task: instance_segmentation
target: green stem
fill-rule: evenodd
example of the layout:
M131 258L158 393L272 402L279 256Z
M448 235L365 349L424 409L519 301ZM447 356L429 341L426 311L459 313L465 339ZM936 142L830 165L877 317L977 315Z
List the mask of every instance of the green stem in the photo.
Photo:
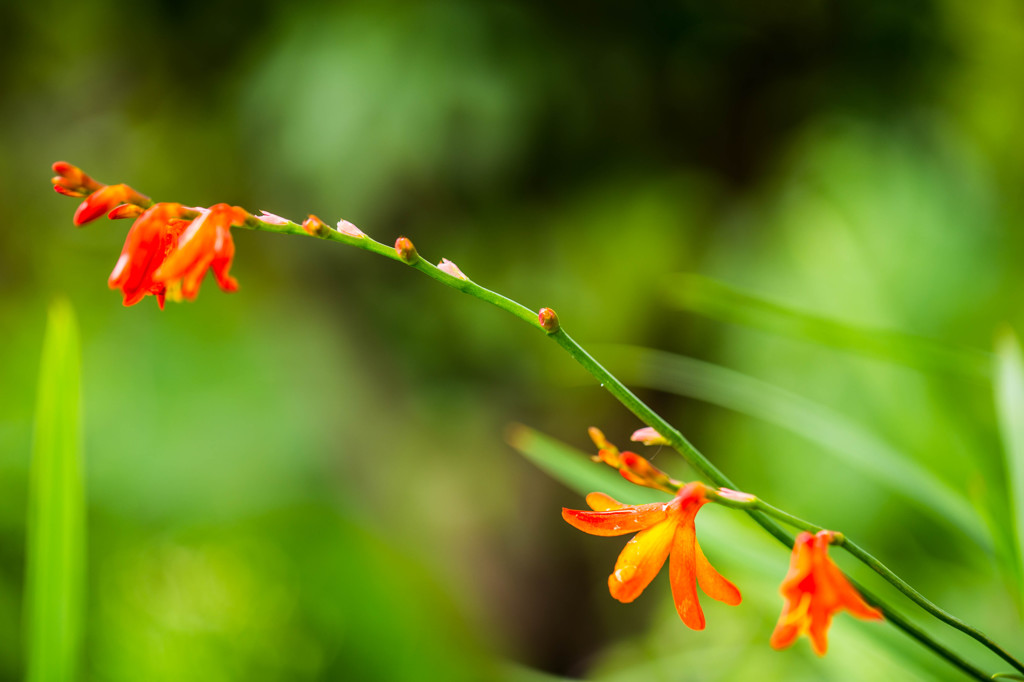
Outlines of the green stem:
M409 265L439 282L487 302L544 331L599 382L604 388L646 425L651 426L705 478L720 487L737 490L737 486L686 439L684 435L655 412L599 363L561 328L550 333L541 326L535 312L512 300L466 279L453 276L431 264L417 254L408 262L401 259L395 249L365 236L355 236L332 230L314 236L354 246ZM903 593L935 617L975 639L1023 673L1024 666L979 631L940 609L918 593L871 555L843 536L842 546L855 557L876 571ZM968 675L981 680L991 679L988 675L968 663L896 612L881 599L857 586L867 601L881 610L888 621ZM756 505L737 505L770 534L787 547L793 547L794 537L773 520L772 516L803 530L816 531L822 529L755 498ZM254 218L243 225L249 229L288 234L309 235L300 225L291 222L281 225L265 223Z
M911 600L939 620L971 637L985 646L1020 672L1024 673L1024 666L1008 652L980 631L942 609L923 596L876 558L844 535L837 535L835 542L856 558L871 568Z
M1008 652L980 631L947 612L926 598L871 554L841 533L834 533L832 543L841 547L854 557L872 569L912 601L939 620L973 638L1019 671L1024 673L1024 667ZM748 499L740 500L714 494L713 501L722 505L742 510L757 509L789 525L811 533L815 533L827 529L792 515L767 503L759 498L752 496ZM887 613L884 604L875 603ZM858 586L859 590L867 597L865 591Z

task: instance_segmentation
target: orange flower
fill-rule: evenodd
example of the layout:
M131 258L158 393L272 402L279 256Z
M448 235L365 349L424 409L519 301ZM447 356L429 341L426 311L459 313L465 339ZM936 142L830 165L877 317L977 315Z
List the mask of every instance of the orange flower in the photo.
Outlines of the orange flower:
M771 646L779 650L790 645L802 634L808 634L814 650L820 657L827 652L827 632L835 613L845 609L855 616L863 619L878 620L884 617L879 610L869 606L828 556L827 550L834 537L832 531L821 531L815 535L805 532L799 534L794 545L789 572L781 584L780 591L786 602L771 638Z
M662 504L624 505L601 493L592 493L585 498L593 511L563 509L562 517L577 529L598 536L616 536L638 531L621 552L609 580L611 596L624 603L632 602L651 582L668 558L671 588L676 607L682 621L693 630L702 630L706 623L696 592L698 582L707 596L731 605L740 604L741 596L737 588L714 569L703 554L695 535L695 515L706 502L704 485L698 481L683 487L672 501Z
M153 280L166 286L169 292L176 292L180 284L180 295L189 300L194 300L199 290L201 282L207 271L212 270L219 285L226 292L236 291L238 287L236 280L228 274L234 254L234 246L230 231L230 226L243 224L251 215L242 208L222 203L206 209L200 209L201 215L190 223L178 239L177 245L153 274ZM178 294L172 293L172 299Z
M145 211L136 219L128 233L121 255L108 280L111 289L121 289L125 306L134 305L150 294L156 295L159 307L163 310L167 287L165 283L156 281L154 274L177 245L178 239L190 221L183 218L192 218L198 215L197 211L175 203L157 203Z
M90 195L80 204L73 217L73 222L76 226L80 226L101 216L123 204L132 204L148 206L151 202L148 198L138 193L126 184L106 185Z
M86 197L74 214L73 222L76 226L80 226L97 218L123 204L131 204L144 208L151 206L152 202L149 198L137 192L126 184L106 185L96 181L75 166L66 162L57 162L51 167L57 175L51 179L56 192L73 197Z
M683 484L673 479L642 456L629 451L620 452L617 447L607 441L603 433L595 427L589 427L588 432L593 442L599 449L598 454L591 459L597 462L603 462L618 470L622 477L634 484L652 488L675 494Z

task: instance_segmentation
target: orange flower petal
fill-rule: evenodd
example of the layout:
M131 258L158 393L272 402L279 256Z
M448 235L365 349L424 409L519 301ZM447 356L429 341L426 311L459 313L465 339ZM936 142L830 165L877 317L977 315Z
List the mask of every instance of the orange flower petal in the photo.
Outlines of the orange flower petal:
M616 536L644 530L662 522L667 518L666 504L649 504L637 506L625 506L619 509L603 511L586 511L563 508L562 516L565 521L576 528L592 535L605 536Z
M741 604L742 597L737 587L730 581L725 578L709 563L700 546L699 542L694 539L696 554L696 578L702 590L710 597L731 606Z
M676 531L676 524L671 521L666 521L654 525L638 533L628 542L620 554L608 582L612 597L624 603L631 603L647 587L660 570L669 554Z
M587 495L586 500L589 507L595 511L605 511L621 509L626 506L608 495L600 492L594 492Z
M671 552L669 574L673 597L677 611L684 624L695 630L702 630L705 626L705 618L698 599L696 580L697 576L696 565L696 538L693 520L677 525Z

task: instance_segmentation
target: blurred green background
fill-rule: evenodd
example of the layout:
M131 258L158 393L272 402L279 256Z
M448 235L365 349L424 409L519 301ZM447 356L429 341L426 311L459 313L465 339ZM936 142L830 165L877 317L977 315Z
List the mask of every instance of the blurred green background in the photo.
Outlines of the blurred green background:
M66 159L106 183L126 182L156 199L203 205L224 201L291 217L347 218L384 243L407 234L427 259L452 258L470 277L533 308L551 305L574 336L660 410L742 486L799 515L847 532L932 598L1019 653L1024 635L1004 460L993 391L993 338L1004 323L1021 329L1024 155L1024 9L1013 0L868 2L308 2L0 3L0 680L22 679L26 479L46 305L58 294L71 299L81 328L88 527L88 581L82 680L447 680L941 680L961 677L893 628L837 618L828 657L816 659L804 640L781 654L768 648L788 557L744 519L718 508L702 511L697 530L709 558L745 592L737 609L705 601L709 629L691 633L676 617L664 575L632 606L612 601L604 583L622 542L582 535L559 520L560 506L582 507L581 495L544 474L505 442L509 424L522 423L589 453L586 427L597 424L620 447L639 424L536 330L390 262L329 243L236 230L238 294L224 295L208 280L198 301L159 311L152 299L127 310L105 285L128 225L101 220L77 231L70 223L75 203L51 192L49 163ZM990 672L1006 669L978 646L895 601L932 633ZM694 475L667 450L654 460L683 478ZM841 557L842 565L886 595L892 591Z

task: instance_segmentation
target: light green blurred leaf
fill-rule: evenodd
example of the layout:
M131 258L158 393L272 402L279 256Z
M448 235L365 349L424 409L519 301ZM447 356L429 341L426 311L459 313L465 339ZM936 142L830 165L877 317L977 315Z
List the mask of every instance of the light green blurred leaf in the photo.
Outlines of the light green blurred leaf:
M84 578L85 518L82 464L80 404L80 357L79 336L73 311L68 301L60 300L51 305L43 347L33 448L29 477L26 597L28 676L29 682L68 682L76 679L80 644Z
M673 275L667 289L669 300L679 308L725 322L743 325L926 371L937 371L987 379L990 375L990 360L987 353L972 349L952 346L921 337L890 330L867 328L814 315L697 274Z
M1011 527L1016 546L1018 581L1024 574L1024 362L1019 341L1013 331L1007 328L998 335L996 347L995 397L1000 431L1003 442L1009 490L1010 511L1007 526Z
M628 384L661 390L699 399L777 425L820 445L823 453L831 456L905 498L917 503L936 518L954 525L980 545L989 548L992 543L981 522L965 497L926 468L873 433L820 404L739 372L694 359L643 348L616 345L603 347L601 351L619 376Z

